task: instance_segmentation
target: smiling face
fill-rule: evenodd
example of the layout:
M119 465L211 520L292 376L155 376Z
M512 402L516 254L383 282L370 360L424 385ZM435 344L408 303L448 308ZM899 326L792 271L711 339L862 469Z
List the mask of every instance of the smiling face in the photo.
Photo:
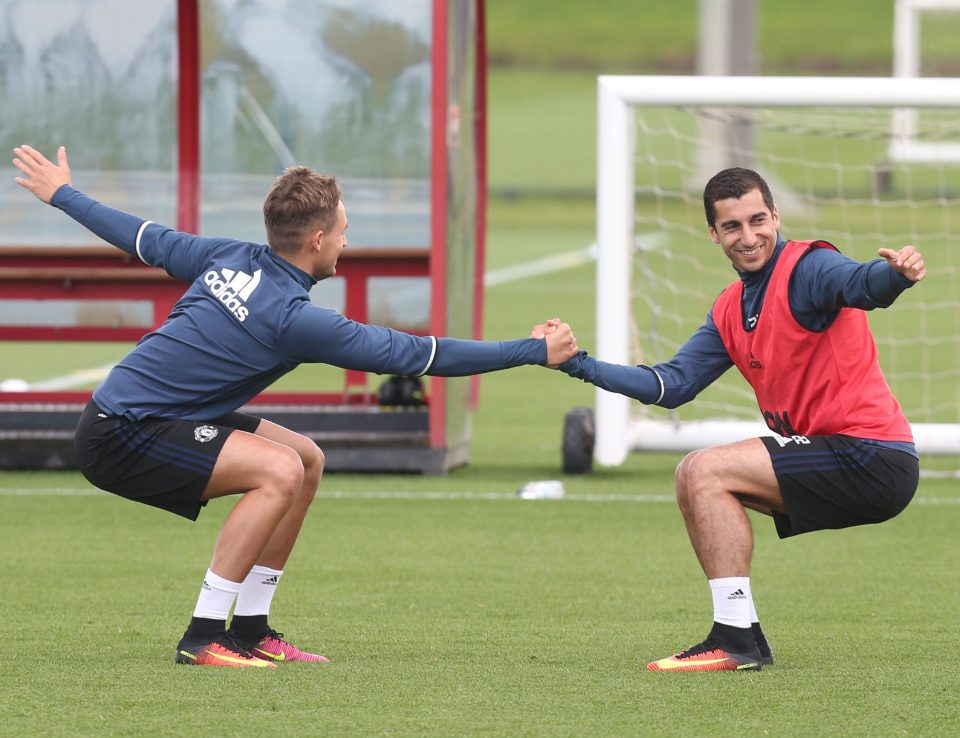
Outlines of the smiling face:
M717 200L714 204L716 216L714 222L708 228L715 243L719 244L736 269L743 274L760 271L772 257L777 241L777 234L780 224L777 208L769 209L760 190L756 188L745 193L742 197Z

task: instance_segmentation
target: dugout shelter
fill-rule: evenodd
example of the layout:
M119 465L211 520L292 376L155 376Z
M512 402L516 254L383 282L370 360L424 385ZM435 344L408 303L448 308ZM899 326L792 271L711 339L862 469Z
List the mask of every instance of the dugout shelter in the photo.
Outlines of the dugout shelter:
M298 163L338 177L350 215L350 246L340 258L337 277L319 283L311 298L352 318L419 333L481 338L485 194L485 85L484 0L375 0L356 2L192 0L0 1L0 55L7 69L0 83L0 104L7 147L29 142L51 157L59 143L67 146L76 186L104 203L187 232L264 242L261 204L276 175ZM94 357L122 352L161 323L186 286L97 239L62 214L40 205L14 184L15 168L3 167L6 194L0 200L0 468L68 468L73 466L72 430L104 364ZM443 472L468 461L471 411L477 400L477 379L426 379L424 405L381 406L380 377L320 367L302 367L253 400L249 410L314 438L324 450L329 470Z

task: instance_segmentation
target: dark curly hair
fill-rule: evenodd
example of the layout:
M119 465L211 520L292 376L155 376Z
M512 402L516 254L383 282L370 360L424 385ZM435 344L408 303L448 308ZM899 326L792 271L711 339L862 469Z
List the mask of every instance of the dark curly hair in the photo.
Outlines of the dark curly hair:
M721 171L712 177L705 186L703 196L704 208L707 224L711 227L715 226L716 214L715 203L720 200L733 198L737 200L756 188L760 191L765 205L772 214L774 207L774 200L767 182L756 172L752 170L738 167L733 167Z

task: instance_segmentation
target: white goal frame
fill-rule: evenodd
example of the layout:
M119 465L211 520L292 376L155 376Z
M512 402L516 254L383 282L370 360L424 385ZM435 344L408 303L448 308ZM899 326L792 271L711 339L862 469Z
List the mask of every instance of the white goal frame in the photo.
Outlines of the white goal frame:
M631 279L635 208L634 197L635 137L633 106L698 106L892 108L960 107L960 79L924 78L855 78L712 76L599 76L598 81L597 272L597 359L614 363L631 365L630 348ZM683 451L772 433L760 419L755 422L718 420L683 422L630 419L630 398L598 389L596 395L596 432L594 456L600 465L613 466L624 462L630 450ZM929 454L960 454L960 424L913 424L918 451Z
M894 52L893 75L897 77L918 79L921 72L921 62L920 15L925 11L960 11L960 0L896 0L894 14L894 33L893 42ZM895 109L892 114L893 135L888 154L893 161L918 163L931 162L960 162L960 142L947 142L931 143L917 139L917 111L913 109Z

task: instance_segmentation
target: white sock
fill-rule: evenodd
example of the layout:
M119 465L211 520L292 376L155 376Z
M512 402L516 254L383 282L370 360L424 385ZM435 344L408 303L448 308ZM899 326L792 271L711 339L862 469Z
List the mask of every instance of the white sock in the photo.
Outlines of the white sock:
M741 628L751 628L751 609L752 597L749 577L728 577L709 580L712 593L714 610L714 621L719 623Z
M750 619L751 624L755 623L759 623L759 621L755 606L754 601L751 594L749 601L749 605Z
M220 577L208 569L205 576L193 615L195 617L225 621L236 598L241 588L241 583L229 581Z
M264 566L254 565L242 584L237 599L234 615L246 616L257 615L268 615L273 597L283 571L269 568Z

